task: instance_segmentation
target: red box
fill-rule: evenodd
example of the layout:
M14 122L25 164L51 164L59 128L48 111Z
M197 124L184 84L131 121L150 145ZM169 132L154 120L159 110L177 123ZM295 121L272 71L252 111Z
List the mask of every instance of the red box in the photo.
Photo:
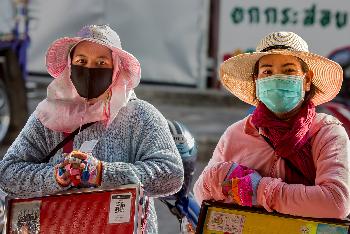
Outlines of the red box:
M143 212L143 206L138 204L144 204L142 190L138 185L127 185L111 190L75 190L60 194L42 197L25 199L8 199L6 208L7 212L6 233L62 233L66 234L87 233L121 233L125 234L132 233L141 233L141 220Z

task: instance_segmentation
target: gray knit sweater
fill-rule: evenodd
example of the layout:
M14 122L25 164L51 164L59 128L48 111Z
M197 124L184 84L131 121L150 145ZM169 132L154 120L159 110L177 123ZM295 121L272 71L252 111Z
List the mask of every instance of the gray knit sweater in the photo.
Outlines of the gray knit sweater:
M183 168L180 156L173 141L165 119L159 111L152 105L139 99L134 99L129 101L127 105L120 110L118 114L107 130L101 122L94 124L77 135L74 140L74 149L78 149L84 141L95 139L99 140L92 153L98 159L102 161L103 165L102 188L111 188L126 184L143 183L146 194L151 197L163 196L175 193L180 189L183 181ZM54 157L50 159L49 163L41 163L45 157L64 137L62 133L55 132L43 126L33 113L17 138L8 150L0 164L0 187L11 196L20 197L31 197L57 193L66 189L59 186L56 182L54 175L54 167L61 158L62 150L58 151ZM147 224L147 233L157 233L157 222L153 199L150 199L150 212Z

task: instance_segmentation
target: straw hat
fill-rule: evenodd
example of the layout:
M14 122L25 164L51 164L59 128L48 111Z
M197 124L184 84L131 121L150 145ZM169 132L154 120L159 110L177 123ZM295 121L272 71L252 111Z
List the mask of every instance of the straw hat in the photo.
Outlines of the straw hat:
M46 65L48 73L55 78L58 78L66 68L68 64L69 59L68 58L72 48L80 42L83 41L88 41L97 43L105 46L111 49L112 53L117 55L121 62L121 66L127 73L128 88L133 89L139 84L141 73L140 63L133 55L122 49L120 39L117 33L113 30L107 25L89 25L84 27L78 32L76 37L67 37L61 38L53 42L49 47L46 54Z
M220 76L222 84L232 93L240 99L245 102L252 105L257 106L259 102L256 96L255 85L253 77L254 67L257 61L263 56L271 54L276 54L291 55L302 59L314 73L314 76L312 82L316 87L316 93L311 99L316 106L331 100L337 95L340 90L343 78L343 70L339 64L322 56L315 54L309 52L307 43L299 36L292 32L273 32L262 39L256 47L256 52L240 54L229 59L222 63L220 67Z

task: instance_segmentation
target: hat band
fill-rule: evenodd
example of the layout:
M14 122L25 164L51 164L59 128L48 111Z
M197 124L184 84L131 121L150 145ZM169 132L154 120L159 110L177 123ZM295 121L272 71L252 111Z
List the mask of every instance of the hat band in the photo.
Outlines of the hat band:
M293 50L293 48L289 46L283 45L273 45L275 46L270 46L266 48L265 48L259 52L265 52L276 49L280 49Z

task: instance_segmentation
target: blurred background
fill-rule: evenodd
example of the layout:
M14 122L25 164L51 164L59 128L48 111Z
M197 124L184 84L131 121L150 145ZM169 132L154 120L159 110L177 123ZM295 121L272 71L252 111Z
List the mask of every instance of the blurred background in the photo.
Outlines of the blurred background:
M221 86L217 76L220 63L236 54L254 51L257 41L271 31L292 31L298 34L308 42L310 51L334 60L342 65L345 77L342 90L336 101L343 106L336 105L324 111L330 111L345 123L350 117L350 113L348 109L350 65L350 2L346 0L329 1L325 0L266 1L252 0L197 0L193 1L181 0L98 0L0 0L0 156L4 155L8 147L15 138L36 106L46 95L46 88L52 79L46 71L44 62L46 49L56 39L66 36L73 36L82 26L90 24L109 24L120 36L123 49L129 51L140 61L142 69L141 85L135 90L138 97L148 101L157 107L166 118L182 122L188 127L195 137L199 147L199 153L194 181L210 158L213 150L221 135L229 125L247 115L251 107L238 100ZM178 233L178 220L168 212L163 204L157 203L159 219L160 233Z

